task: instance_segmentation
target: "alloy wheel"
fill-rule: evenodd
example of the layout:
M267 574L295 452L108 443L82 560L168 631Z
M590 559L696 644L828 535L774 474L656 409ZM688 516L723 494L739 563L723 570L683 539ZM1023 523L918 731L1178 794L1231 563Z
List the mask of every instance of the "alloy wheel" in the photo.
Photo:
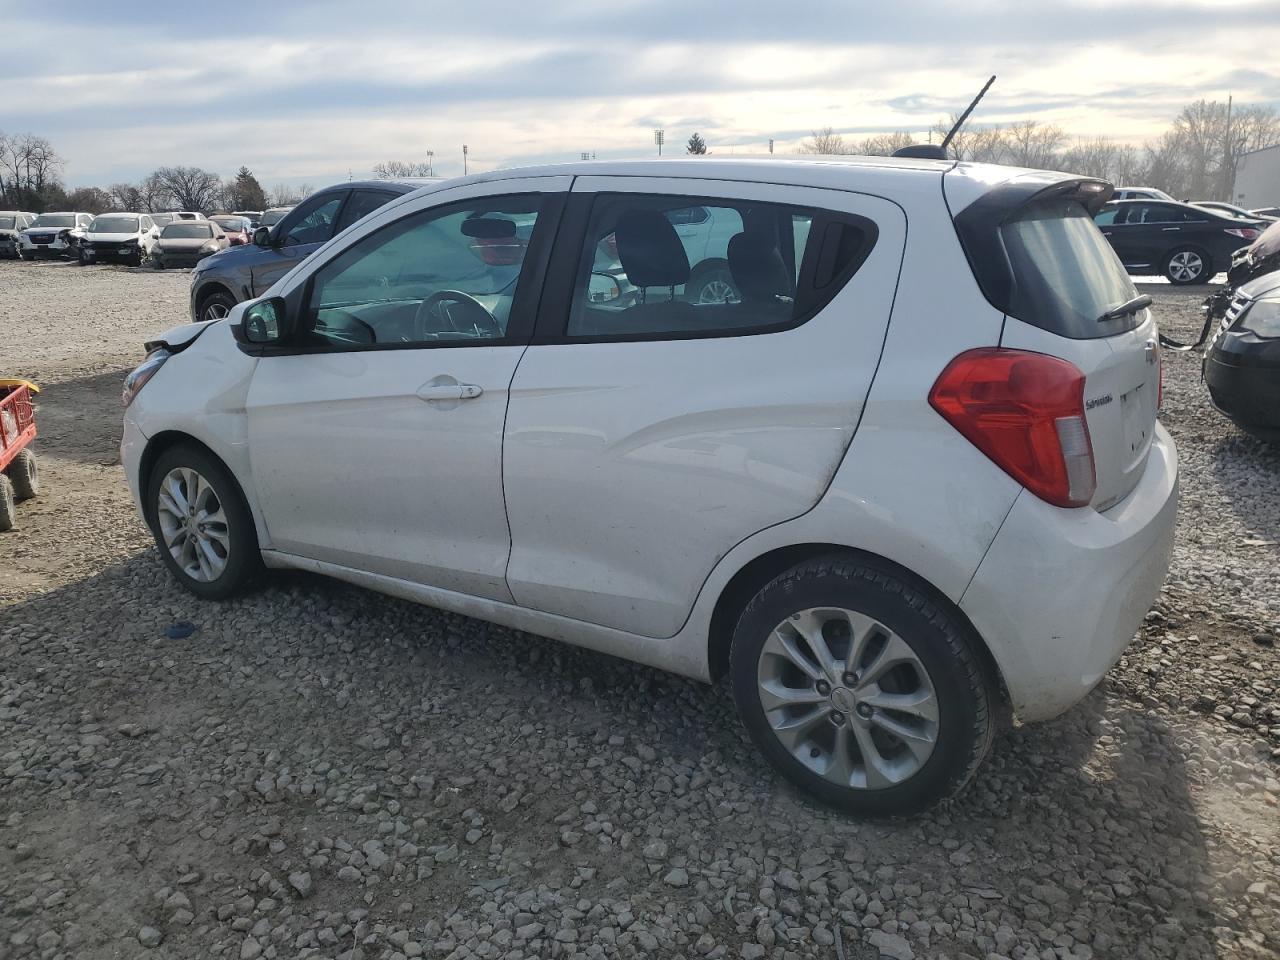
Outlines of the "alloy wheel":
M216 299L204 306L202 313L202 320L219 320L226 317L230 313L230 308L220 301Z
M173 559L186 575L199 582L216 581L226 569L230 549L229 527L221 499L207 479L191 468L177 467L167 473L159 487L157 498L157 519L163 542Z
M1189 282L1198 278L1204 270L1204 263L1200 255L1192 251L1182 251L1175 254L1170 258L1168 270L1172 279L1182 282Z
M709 280L703 284L699 292L697 302L703 304L734 302L738 300L738 293L731 284L725 280L717 277Z
M757 670L758 695L769 727L780 744L804 767L840 787L875 790L900 784L919 772L932 754L939 734L939 708L936 692L924 664L905 640L880 622L850 609L824 607L802 610L776 626L762 647Z

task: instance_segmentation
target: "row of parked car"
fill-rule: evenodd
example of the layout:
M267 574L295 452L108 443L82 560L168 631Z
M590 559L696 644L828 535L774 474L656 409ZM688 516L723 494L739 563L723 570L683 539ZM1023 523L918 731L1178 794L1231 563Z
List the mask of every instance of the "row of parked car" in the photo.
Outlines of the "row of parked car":
M1115 190L1110 202L1095 214L1095 221L1131 275L1161 274L1175 285L1205 283L1229 266L1236 251L1253 243L1268 226L1280 219L1280 207L1249 211L1229 203L1214 201L1178 202L1159 189L1140 187L1122 187Z
M229 247L249 244L259 224L276 222L292 208L286 207L260 211L245 211L207 216L201 212L175 211L160 213L115 212L96 215L74 211L37 214L20 211L0 211L0 254L24 259L71 258L84 265L106 261L122 262L136 266L148 261L156 268L190 266Z

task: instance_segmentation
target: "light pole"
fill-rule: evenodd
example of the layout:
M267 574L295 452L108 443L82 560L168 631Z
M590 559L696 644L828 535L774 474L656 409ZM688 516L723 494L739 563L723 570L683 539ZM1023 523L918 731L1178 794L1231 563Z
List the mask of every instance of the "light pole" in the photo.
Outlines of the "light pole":
M468 145L464 144L462 148L463 157L464 161L464 177L467 173L468 169Z
M768 147L769 153L771 156L774 152L774 139L770 138L768 141Z
M665 141L665 129L654 129L654 140L657 147L658 156L662 156L662 148Z
M427 164L427 177L434 177L433 165L434 159L434 150L426 150Z

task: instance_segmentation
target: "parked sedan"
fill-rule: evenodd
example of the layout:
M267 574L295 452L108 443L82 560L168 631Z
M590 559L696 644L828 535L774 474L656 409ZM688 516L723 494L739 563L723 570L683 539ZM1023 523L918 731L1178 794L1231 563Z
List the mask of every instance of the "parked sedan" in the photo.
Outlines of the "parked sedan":
M1280 271L1254 279L1238 288L1205 353L1201 371L1213 404L1243 430L1261 439L1280 442Z
M221 227L227 238L230 246L240 246L250 243L252 239L252 228L249 220L245 217L233 215L214 215L210 219Z
M1138 200L1108 202L1093 218L1131 275L1163 274L1172 284L1182 285L1208 282L1218 272L1229 267L1234 252L1257 238L1267 221L1243 220L1186 203Z
M194 221L173 221L164 227L153 254L153 265L158 269L195 265L204 258L228 248L229 244L226 236L219 225L211 220Z

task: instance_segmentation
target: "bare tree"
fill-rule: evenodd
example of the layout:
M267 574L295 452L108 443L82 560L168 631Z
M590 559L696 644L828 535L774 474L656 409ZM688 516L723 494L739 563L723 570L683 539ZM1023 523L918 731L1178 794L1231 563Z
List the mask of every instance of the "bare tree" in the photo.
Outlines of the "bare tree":
M851 148L845 143L843 136L834 132L833 127L827 127L813 131L810 139L801 144L799 152L807 154L826 155L837 155L848 154L852 152Z
M1057 164L1058 154L1067 138L1061 127L1051 124L1043 124L1034 120L1023 120L1011 124L1004 129L1010 164L1033 168L1052 168Z
M869 137L863 140L858 144L855 153L866 156L890 156L897 150L915 143L915 138L909 133L905 131L895 131L893 132Z
M958 130L950 142L948 149L956 159L975 162L998 163L1006 162L1008 148L1004 132L999 126L974 127L966 125ZM959 114L952 114L950 118L933 125L932 134L939 144L944 140L959 118Z
M107 191L115 208L124 211L150 212L150 208L144 202L142 192L138 186L123 182L119 182L110 185Z
M420 162L412 161L388 160L377 163L373 168L374 177L378 179L397 179L415 177L429 177L433 175L431 161Z
M176 208L182 210L206 212L220 206L222 199L223 186L220 176L198 167L174 166L158 168L150 177L161 195Z
M103 213L117 208L112 195L100 188L91 186L78 188L68 193L66 197L65 206L72 210L94 214Z
M1062 153L1059 164L1063 170L1076 174L1106 179L1113 175L1119 148L1113 143L1103 138L1077 139Z
M297 186L291 186L283 184L278 184L271 190L271 202L273 206L292 206L297 204L314 192L314 187L309 184L304 184Z

